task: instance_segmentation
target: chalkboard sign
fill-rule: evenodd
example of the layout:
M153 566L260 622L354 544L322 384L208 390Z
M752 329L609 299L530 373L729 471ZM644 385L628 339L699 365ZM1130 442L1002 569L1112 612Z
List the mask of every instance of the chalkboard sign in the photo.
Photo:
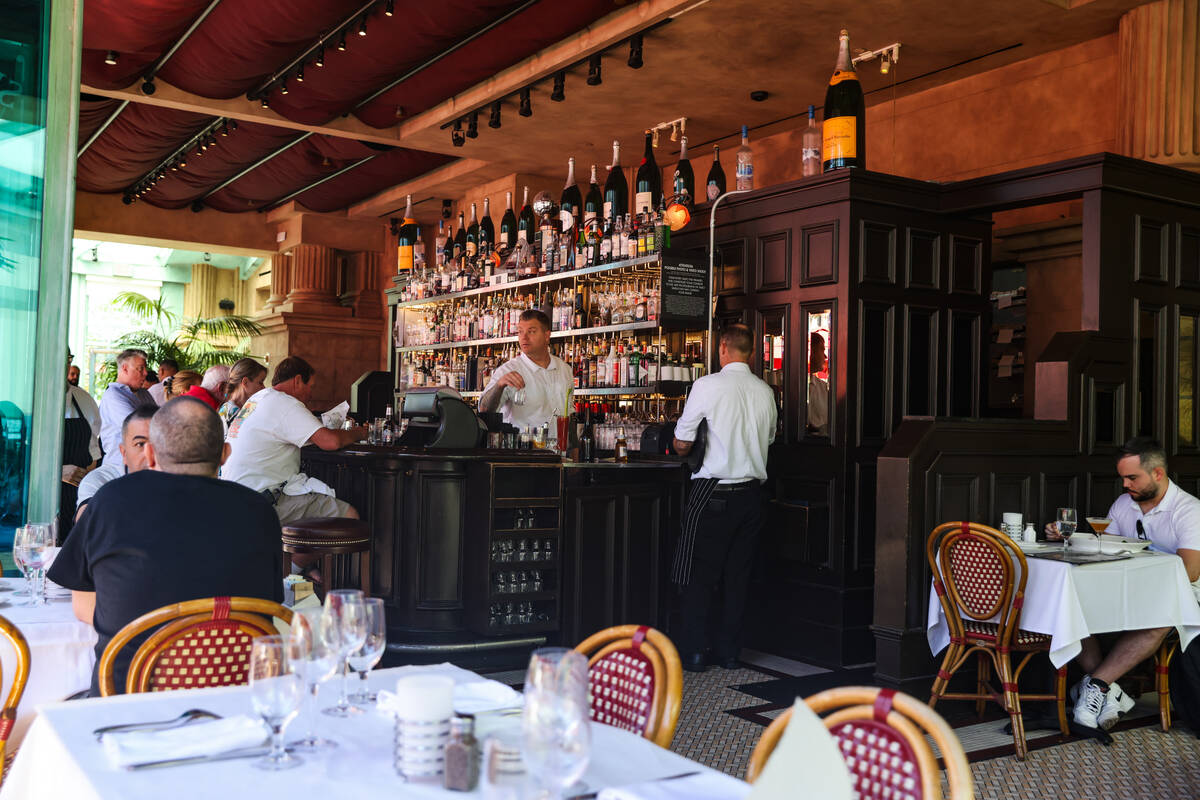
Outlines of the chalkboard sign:
M700 263L695 260L663 255L661 267L661 298L660 321L664 329L695 329L708 327L708 311L707 307L710 276L708 265Z

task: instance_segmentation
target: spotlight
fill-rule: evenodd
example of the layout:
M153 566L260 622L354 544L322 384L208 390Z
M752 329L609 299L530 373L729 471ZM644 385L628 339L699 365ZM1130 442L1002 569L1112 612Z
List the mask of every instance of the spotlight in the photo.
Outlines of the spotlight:
M223 137L227 137L229 134L229 121L227 120L223 123L220 134Z
M297 70L296 78L297 82L304 82L304 74L303 65Z
M364 37L367 35L366 24L366 18L365 16L360 20L360 25L358 31L358 36Z
M156 84L152 81L146 81L141 85L141 90L144 94L149 96L154 94L156 90Z
M268 98L264 95L261 99L261 107L265 109L269 107L269 103Z
M462 123L461 119L456 119L452 131L452 144L456 147L462 147L465 143L465 136L462 127Z
M466 133L467 138L474 139L478 137L478 112L476 111L470 113L468 120L468 125Z
M488 124L489 128L498 129L501 127L501 101L496 101L492 103Z
M218 140L214 135L209 135L208 140L209 142L209 146L214 148L218 146Z
M178 171L179 167L177 162L173 162L170 167L171 172L172 171Z
M109 50L106 54L104 59L104 63L111 66L117 64L119 59L119 55L115 51Z
M525 88L519 92L519 116L528 117L532 115L531 100L531 89Z
M552 92L550 96L551 101L560 102L565 99L565 71L560 71L555 74Z
M880 71L882 75L886 75L890 72L891 59L888 53L883 53L881 56Z
M285 77L280 83L278 88L281 95L287 95L289 91L287 85L287 81Z
M181 156L179 161L179 165L182 169L187 166L186 154Z
M600 85L602 83L601 66L601 53L595 53L589 58L588 75L586 81L587 85L592 86Z
M630 53L627 63L630 68L639 69L643 66L643 38L642 34L636 34L630 38Z
M229 125L231 130L236 131L238 128L238 122L235 120L230 120Z
M202 152L208 149L208 144L206 139L201 139L199 143L199 150Z
M674 142L678 140L678 126L676 123L672 123L670 138L670 141Z
M452 215L452 203L450 199L443 199L442 204L441 215L443 219L450 219Z
M126 205L130 205L135 201L132 195L128 193L123 195L122 202Z
M337 46L337 50L342 51L346 51L346 41L344 33L341 36Z
M324 67L324 48L323 46L318 49L316 58L314 60L314 65L319 68Z
M394 0L387 0L385 7L384 15L391 18L394 14Z

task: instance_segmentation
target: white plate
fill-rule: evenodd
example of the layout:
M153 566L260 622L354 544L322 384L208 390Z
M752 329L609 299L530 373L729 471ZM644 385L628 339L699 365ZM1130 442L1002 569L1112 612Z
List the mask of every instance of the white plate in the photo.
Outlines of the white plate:
M1121 537L1105 535L1100 542L1100 553L1115 554L1139 552L1148 548L1150 543L1144 540L1126 539ZM1083 553L1097 553L1097 541L1095 535L1082 535L1077 533L1070 539L1070 549Z

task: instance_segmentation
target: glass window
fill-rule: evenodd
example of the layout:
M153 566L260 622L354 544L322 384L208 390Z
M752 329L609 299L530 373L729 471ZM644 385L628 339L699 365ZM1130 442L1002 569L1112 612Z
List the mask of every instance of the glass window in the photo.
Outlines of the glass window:
M1196 447L1195 412L1194 402L1196 371L1196 331L1197 315L1182 314L1179 319L1178 342L1179 346L1178 389L1179 394L1178 407L1178 441L1181 446Z
M783 436L785 417L786 375L786 362L785 337L787 324L786 319L786 307L759 311L759 326L761 338L759 345L759 356L762 379L771 387L774 394L777 408L777 436Z
M805 328L808 344L806 363L806 410L805 429L808 436L829 437L834 408L835 388L832 371L832 307L826 306L806 309L805 318Z

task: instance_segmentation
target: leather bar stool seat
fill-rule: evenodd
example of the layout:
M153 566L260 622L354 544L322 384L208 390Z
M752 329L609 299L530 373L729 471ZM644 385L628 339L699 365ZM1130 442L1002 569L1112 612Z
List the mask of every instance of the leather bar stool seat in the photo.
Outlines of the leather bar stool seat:
M321 594L330 589L347 588L350 573L349 564L345 563L345 557L358 554L359 587L366 595L370 596L370 530L368 524L359 519L326 517L315 517L292 521L282 525L282 535L284 570L285 576L291 572L291 555L314 555L319 557L322 580ZM335 573L335 556L343 569Z

